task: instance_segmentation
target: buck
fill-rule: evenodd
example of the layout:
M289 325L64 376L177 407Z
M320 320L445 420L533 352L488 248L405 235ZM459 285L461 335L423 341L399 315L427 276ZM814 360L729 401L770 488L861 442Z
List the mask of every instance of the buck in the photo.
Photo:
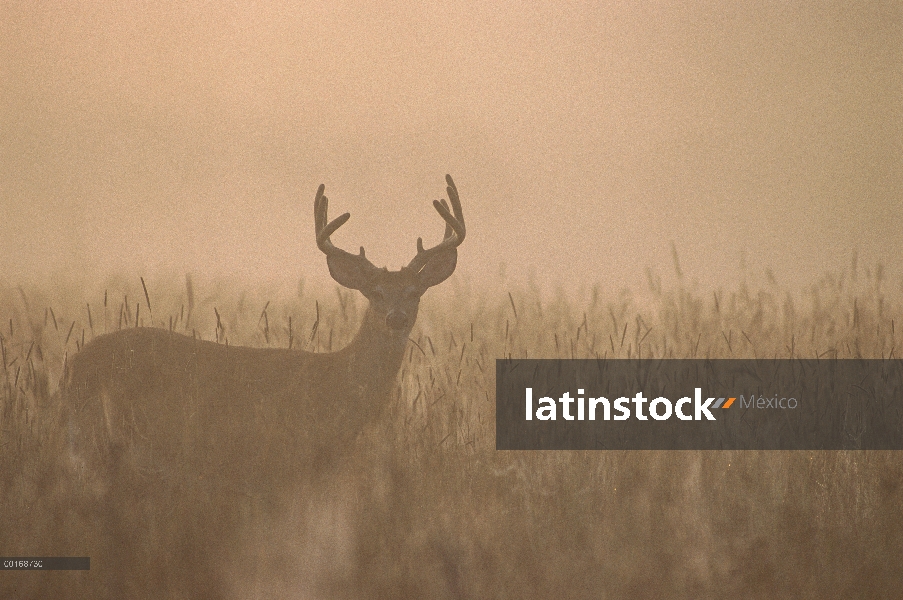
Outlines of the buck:
M457 246L465 239L465 222L453 178L446 176L448 199L432 203L446 224L444 240L427 250L419 238L415 257L399 272L376 267L366 258L363 246L356 255L333 246L331 235L350 218L348 212L329 222L323 184L317 191L314 207L316 244L325 255L330 274L341 286L360 291L369 302L357 335L344 349L329 354L285 349L240 347L199 340L162 329L136 327L97 337L69 362L63 394L68 420L64 435L70 463L84 492L96 498L103 512L123 501L140 504L142 494L152 494L154 503L168 505L169 515L152 515L153 507L118 509L110 535L125 538L149 519L180 519L195 523L199 513L185 506L193 503L215 508L227 522L239 518L237 506L249 498L265 498L268 506L295 493L301 481L325 470L346 452L354 437L386 408L424 292L448 278L457 266Z

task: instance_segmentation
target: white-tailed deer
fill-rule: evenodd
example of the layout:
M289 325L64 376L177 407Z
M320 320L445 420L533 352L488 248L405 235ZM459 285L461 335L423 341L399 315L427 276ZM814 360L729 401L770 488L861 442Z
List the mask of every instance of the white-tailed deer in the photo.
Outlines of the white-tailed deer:
M358 333L347 347L334 353L315 353L286 349L237 347L199 340L162 329L133 328L97 337L69 362L63 396L67 418L64 430L69 461L86 496L95 498L101 512L116 509L109 536L126 539L149 518L180 522L177 528L154 534L159 541L184 530L185 535L209 536L211 531L229 531L229 522L241 521L247 498L259 498L267 507L292 495L303 481L324 470L387 405L424 292L448 278L456 267L457 247L465 237L465 224L458 194L451 177L446 176L449 205L443 200L433 204L446 223L444 240L427 250L418 238L416 257L397 273L376 267L361 252L353 255L334 246L329 237L350 218L348 212L329 222L323 184L318 188L314 208L316 240L333 278L343 286L360 291L370 301ZM150 496L168 515L155 515L156 507L140 508L142 496ZM152 549L143 558L151 561Z

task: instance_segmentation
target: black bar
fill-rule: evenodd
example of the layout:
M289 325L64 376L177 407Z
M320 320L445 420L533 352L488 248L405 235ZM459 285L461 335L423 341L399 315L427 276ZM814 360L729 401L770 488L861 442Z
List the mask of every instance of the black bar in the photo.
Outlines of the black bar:
M90 570L90 557L0 557L0 570Z

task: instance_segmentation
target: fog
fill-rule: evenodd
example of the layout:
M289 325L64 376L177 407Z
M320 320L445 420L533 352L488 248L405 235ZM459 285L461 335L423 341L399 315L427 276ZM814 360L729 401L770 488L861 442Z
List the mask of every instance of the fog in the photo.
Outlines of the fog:
M0 12L0 280L40 280L62 273L94 276L192 272L247 280L326 282L328 274L313 239L313 200L318 184L325 183L332 216L353 215L332 240L352 252L363 245L374 264L399 268L413 257L417 237L436 244L444 227L429 201L445 196L444 174L451 173L459 187L468 227L457 273L478 283L504 276L572 290L593 281L611 289L645 286L647 268L673 278L672 241L685 277L704 286L731 285L746 272L772 270L778 282L791 288L826 271L846 268L856 252L861 265L883 264L898 282L903 266L903 9L897 2L847 3L581 3L447 2L439 4L311 2L257 3L183 3L3 2Z

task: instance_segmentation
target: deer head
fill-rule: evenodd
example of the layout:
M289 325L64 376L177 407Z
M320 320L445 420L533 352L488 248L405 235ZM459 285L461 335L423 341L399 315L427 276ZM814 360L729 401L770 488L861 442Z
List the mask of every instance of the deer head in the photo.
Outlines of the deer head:
M420 299L427 289L440 283L449 277L456 267L457 247L465 238L466 229L458 193L450 175L446 175L447 189L451 210L445 200L434 200L433 205L446 223L444 240L432 248L423 249L422 238L417 239L417 255L398 272L376 267L366 258L364 247L360 248L359 254L352 254L334 246L329 237L351 217L348 212L329 222L327 215L328 201L324 194L325 186L320 184L315 201L315 226L317 245L326 255L329 271L334 280L344 287L360 291L371 303L367 318L373 322L369 325L383 328L387 332L406 337L416 320Z

